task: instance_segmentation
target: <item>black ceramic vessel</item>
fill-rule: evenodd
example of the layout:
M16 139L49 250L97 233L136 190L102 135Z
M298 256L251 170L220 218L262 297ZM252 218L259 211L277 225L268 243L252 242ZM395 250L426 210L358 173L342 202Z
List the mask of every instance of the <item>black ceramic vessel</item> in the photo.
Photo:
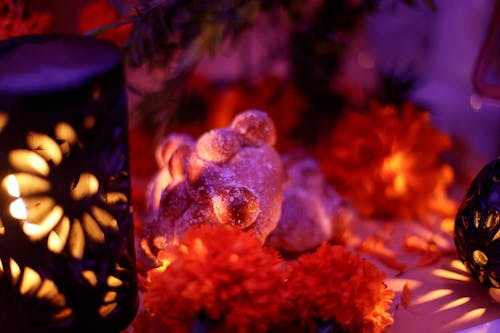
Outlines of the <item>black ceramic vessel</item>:
M42 35L16 38L0 42L0 326L2 332L119 332L133 320L137 307L137 290L130 188L126 99L120 50L112 44L89 37L62 35Z
M475 279L488 286L500 288L500 157L486 165L475 178L459 208L456 218L454 233L455 244L460 258Z

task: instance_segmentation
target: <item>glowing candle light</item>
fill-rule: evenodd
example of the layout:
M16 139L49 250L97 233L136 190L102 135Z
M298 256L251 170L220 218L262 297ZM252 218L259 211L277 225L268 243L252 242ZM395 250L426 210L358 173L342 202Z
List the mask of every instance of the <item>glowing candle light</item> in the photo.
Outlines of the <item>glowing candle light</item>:
M117 332L123 329L133 320L137 307L137 280L135 266L128 155L127 112L120 50L113 45L90 37L42 35L16 38L0 42L0 312L0 326L3 332Z
M475 279L488 286L500 288L500 177L500 157L486 164L473 181L458 211L455 222L454 238L459 257Z

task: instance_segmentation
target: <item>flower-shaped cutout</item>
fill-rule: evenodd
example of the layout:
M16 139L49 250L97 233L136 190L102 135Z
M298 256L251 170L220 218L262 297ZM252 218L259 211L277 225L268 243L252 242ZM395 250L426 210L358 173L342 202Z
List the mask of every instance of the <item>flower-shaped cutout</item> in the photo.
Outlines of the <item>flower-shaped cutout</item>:
M45 317L57 319L59 321L66 320L70 320L72 315L72 310L67 305L66 298L58 289L55 283L50 279L42 277L36 270L28 266L21 267L13 258L7 259L0 259L0 277L8 277L15 289L12 289L14 293L21 295L25 298L41 301L38 307L31 305L30 301L25 301L26 309L19 309L21 313L27 311L32 315L34 310L45 314ZM9 296L3 295L3 298L9 299ZM28 316L30 318L24 318L21 320L28 320L32 317ZM35 319L40 316L34 316Z
M54 137L42 133L34 132L27 133L26 141L27 149L15 149L8 153L9 164L17 171L8 175L2 180L2 185L12 198L10 205L10 213L12 217L18 220L26 236L32 241L46 241L48 249L55 253L61 253L66 249L71 256L78 259L83 258L86 242L104 243L106 230L118 231L118 223L107 207L111 205L127 201L126 194L119 192L103 193L99 183L98 177L91 172L84 171L76 172L68 179L67 172L59 172L61 168L66 168L65 164L73 150L77 150L81 148L76 132L69 124L62 122L56 125L54 129ZM67 211L68 206L79 207L77 211Z
M500 157L484 165L474 179L465 196L458 210L455 220L454 238L457 251L460 258L470 272L473 277L485 285L500 288Z
M118 307L120 299L120 290L126 283L121 275L122 272L126 272L128 271L124 266L123 268L118 262L115 267L115 274L107 275L106 282L107 290L103 297L102 302L98 310L99 315L102 317L106 317L112 314L114 310ZM89 270L83 270L82 275L83 279L87 281L93 288L97 287L98 281L98 276L95 271Z
M455 233L456 235L455 240L460 257L472 275L484 284L500 288L500 277L497 273L498 262L500 259L496 244L500 241L500 213L496 210L492 209L486 212L482 212L479 210L473 210L471 216L464 214L460 216L456 223Z

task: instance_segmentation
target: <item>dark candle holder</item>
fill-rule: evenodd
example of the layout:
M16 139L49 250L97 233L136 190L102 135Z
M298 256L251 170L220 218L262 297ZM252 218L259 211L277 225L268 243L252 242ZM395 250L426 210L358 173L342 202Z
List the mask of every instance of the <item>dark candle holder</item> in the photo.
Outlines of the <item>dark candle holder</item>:
M127 109L120 49L111 44L89 37L62 35L51 36L43 35L16 38L0 42L0 331L5 332L118 332L132 322L137 309L137 283L135 263L129 170Z
M486 164L473 181L458 211L455 223L454 238L459 257L468 269L473 277L485 285L500 288L500 157Z

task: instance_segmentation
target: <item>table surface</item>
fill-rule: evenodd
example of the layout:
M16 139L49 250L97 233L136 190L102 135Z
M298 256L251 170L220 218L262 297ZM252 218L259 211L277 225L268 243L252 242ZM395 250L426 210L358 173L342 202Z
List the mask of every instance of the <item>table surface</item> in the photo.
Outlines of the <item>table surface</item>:
M389 224L378 221L360 221L353 226L354 242L362 242L369 237L385 240L386 247L385 251L393 254L396 261L407 266L403 271L389 267L380 260L378 256L367 253L366 258L376 265L387 274L386 284L396 293L391 308L394 318L394 324L387 329L387 333L417 333L425 332L448 333L456 332L495 320L500 318L500 289L486 287L471 279L464 265L457 259L451 234L443 231L438 227L440 220L433 223L411 222L394 222ZM447 250L443 256L431 264L420 267L421 254L417 252L411 252L403 246L405 239L409 236L414 236L424 239L433 239L438 246ZM494 332L484 330L480 332Z

